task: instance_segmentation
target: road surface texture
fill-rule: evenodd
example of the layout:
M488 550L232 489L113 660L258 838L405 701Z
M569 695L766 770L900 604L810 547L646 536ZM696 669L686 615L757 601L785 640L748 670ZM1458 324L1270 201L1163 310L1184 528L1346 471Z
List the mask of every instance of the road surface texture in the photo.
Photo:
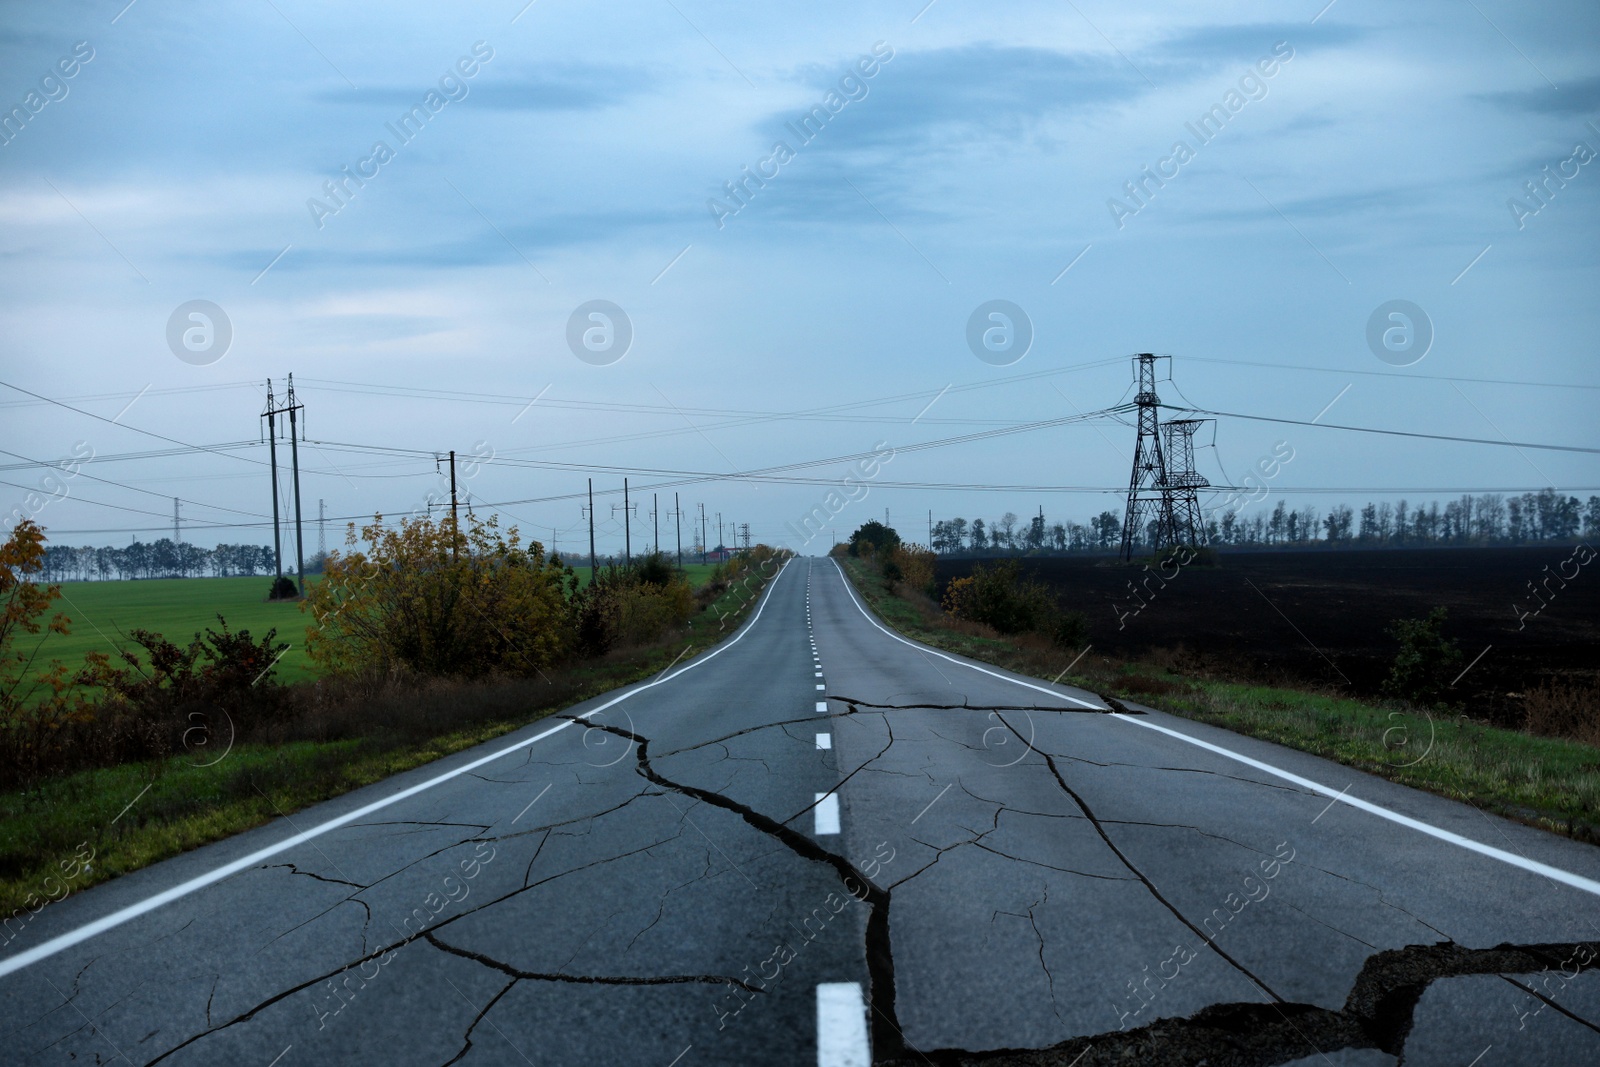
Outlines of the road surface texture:
M699 1064L1032 1063L1584 1064L1600 1062L1600 851L1294 752L1140 708L1112 714L1095 695L1017 677L904 641L870 618L833 561L796 559L781 572L740 634L653 681L606 696L491 743L44 907L0 956L4 1063L51 1064Z

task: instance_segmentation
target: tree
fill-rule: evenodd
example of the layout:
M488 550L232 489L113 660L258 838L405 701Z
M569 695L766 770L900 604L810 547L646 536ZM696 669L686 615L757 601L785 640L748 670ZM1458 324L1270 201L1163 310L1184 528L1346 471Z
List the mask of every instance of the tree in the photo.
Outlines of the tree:
M1043 548L1045 542L1046 530L1043 514L1032 516L1025 538L1026 546L1031 550L1038 550Z
M873 556L887 551L901 543L901 538L895 530L875 520L869 520L852 533L849 540L849 554L853 556Z
M989 542L987 528L984 522L980 517L972 521L971 547L978 552L989 548Z
M991 531L991 539L996 547L1013 548L1018 516L1012 512L1006 512L994 525Z

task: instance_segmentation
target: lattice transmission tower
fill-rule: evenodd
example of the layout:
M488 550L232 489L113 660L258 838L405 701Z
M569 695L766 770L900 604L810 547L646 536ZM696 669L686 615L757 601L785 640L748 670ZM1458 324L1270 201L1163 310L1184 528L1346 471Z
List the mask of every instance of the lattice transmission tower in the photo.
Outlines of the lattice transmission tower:
M1135 543L1146 531L1151 535L1153 553L1182 545L1197 546L1205 543L1206 532L1197 492L1210 484L1195 468L1193 435L1208 420L1180 419L1162 423L1158 415L1161 403L1156 391L1156 359L1171 358L1143 352L1135 356L1139 385L1135 400L1138 410L1138 430L1123 527L1121 557L1130 561Z

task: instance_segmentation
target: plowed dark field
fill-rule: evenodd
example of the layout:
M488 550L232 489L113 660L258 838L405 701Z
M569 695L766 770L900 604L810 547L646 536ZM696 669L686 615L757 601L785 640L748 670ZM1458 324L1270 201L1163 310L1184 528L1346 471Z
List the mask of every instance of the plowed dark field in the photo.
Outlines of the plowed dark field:
M1085 613L1095 652L1134 658L1158 650L1183 650L1188 664L1232 677L1337 686L1351 695L1376 695L1398 647L1384 630L1396 618L1421 618L1437 605L1449 609L1446 635L1459 641L1464 666L1483 653L1456 685L1468 713L1502 722L1520 721L1519 693L1553 679L1600 683L1600 558L1580 566L1571 546L1549 545L1539 547L1349 551L1222 552L1216 568L1189 565L1164 580L1154 571L1100 557L1023 558L1022 568L1053 588L1063 606ZM941 582L970 573L973 559L941 560L936 569ZM1543 596L1546 605L1540 609L1529 583Z

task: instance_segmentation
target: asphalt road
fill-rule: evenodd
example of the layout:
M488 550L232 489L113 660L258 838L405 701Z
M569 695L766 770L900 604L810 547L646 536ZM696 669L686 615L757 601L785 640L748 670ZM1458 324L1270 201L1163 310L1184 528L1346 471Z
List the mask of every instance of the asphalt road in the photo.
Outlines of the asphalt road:
M508 737L44 907L0 955L2 1063L262 1064L857 1064L874 1062L1468 1064L1600 1063L1600 851L1278 747L1144 709L1112 715L1095 695L1018 677L903 641L870 618L831 561L799 559L786 566L740 634L652 682L598 699Z

